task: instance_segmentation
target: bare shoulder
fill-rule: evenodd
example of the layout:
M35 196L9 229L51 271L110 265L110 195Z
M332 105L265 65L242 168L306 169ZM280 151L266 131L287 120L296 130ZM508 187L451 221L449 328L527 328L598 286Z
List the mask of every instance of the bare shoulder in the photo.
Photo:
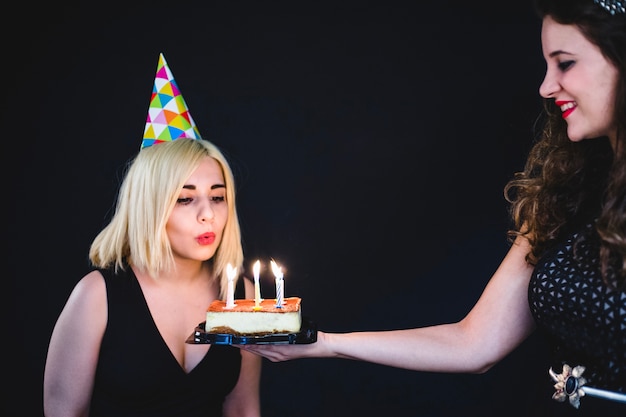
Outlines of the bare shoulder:
M91 320L98 318L106 318L106 288L103 275L98 271L94 270L85 275L76 285L71 293L64 310L71 311L73 315L82 316Z
M76 285L73 291L73 295L75 294L80 297L88 299L88 301L96 301L96 299L106 295L106 290L104 278L100 272L96 270L94 270L85 275Z

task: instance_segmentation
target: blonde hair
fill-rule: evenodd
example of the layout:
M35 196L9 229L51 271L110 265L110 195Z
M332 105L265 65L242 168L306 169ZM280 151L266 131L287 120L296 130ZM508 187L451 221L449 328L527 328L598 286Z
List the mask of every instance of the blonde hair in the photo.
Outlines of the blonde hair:
M221 241L213 258L207 261L211 263L213 279L218 279L220 290L220 298L225 298L227 283L226 265L229 263L239 271L242 271L243 255L240 227L236 209L234 176L227 160L221 151L213 144L205 140L181 139L157 144L142 149L130 164L120 188L114 214L110 222L96 237L90 246L89 259L94 266L100 268L114 267L116 271L130 263L154 277L158 277L162 272L171 271L175 266L172 250L166 231L166 224L184 183L199 165L202 159L208 156L217 161L221 168L224 177L228 210L228 216Z

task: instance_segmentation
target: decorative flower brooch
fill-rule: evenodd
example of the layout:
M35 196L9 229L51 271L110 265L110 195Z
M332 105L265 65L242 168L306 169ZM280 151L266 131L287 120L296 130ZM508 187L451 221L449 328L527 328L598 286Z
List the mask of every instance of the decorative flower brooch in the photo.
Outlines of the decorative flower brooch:
M556 383L554 387L556 391L551 398L560 402L564 402L566 398L569 398L569 403L573 406L578 409L580 405L580 398L584 396L586 392L581 388L586 384L587 380L581 376L585 370L585 366L577 366L572 369L569 365L564 364L562 368L562 374L557 374L550 368L549 373L551 377Z

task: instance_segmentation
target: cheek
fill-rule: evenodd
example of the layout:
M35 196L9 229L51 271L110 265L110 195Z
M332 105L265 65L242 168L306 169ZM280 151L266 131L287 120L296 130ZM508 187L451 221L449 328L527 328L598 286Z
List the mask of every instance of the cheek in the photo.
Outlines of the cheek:
M607 118L612 118L615 109L616 93L616 89L612 88L607 89L604 100L604 107L600 102L601 113Z
M172 242L177 240L177 236L181 235L180 234L180 229L174 225L168 223L166 226L165 230L168 238Z
M590 99L591 107L587 106L587 114L590 124L596 129L602 130L611 128L613 125L614 104L615 96L614 91L605 89L606 90L597 90L594 97ZM605 134L605 132L598 132L601 134Z
M215 220L217 224L215 225L219 224L220 229L223 229L225 226L229 216L228 213L228 207L223 208L225 209L221 209L216 212L216 216Z
M599 77L595 77L596 82L600 80L597 88L592 90L595 97L595 104L602 114L611 115L613 114L617 91L617 83L618 75L617 70L612 67L610 67L600 73Z
M175 230L178 226L180 221L179 220L175 213L176 212L173 212L168 219L166 223L166 230Z
M166 231L169 236L175 235L183 232L187 228L186 225L188 220L186 221L184 216L178 215L175 210L169 217L165 227Z
M228 209L227 207L223 209L220 208L215 210L214 214L214 218L212 222L214 232L221 234L223 234L224 229L228 220Z

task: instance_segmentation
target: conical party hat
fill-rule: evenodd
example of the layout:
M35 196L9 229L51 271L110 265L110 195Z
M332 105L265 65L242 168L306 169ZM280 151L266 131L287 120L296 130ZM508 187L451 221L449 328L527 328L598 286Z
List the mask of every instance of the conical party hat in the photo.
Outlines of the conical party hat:
M200 134L171 72L162 52L159 58L153 89L149 106L147 119L141 148L167 141L171 141L182 138L200 139Z

